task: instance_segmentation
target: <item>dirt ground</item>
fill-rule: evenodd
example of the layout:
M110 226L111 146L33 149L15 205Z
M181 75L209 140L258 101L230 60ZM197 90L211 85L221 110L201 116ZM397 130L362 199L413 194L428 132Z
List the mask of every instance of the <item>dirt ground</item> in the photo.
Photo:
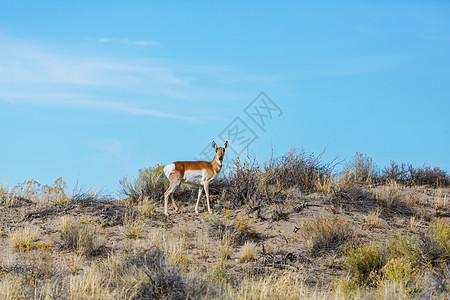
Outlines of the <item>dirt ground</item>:
M199 269L205 271L213 265L216 260L215 253L218 239L211 236L208 227L210 217L233 221L242 221L251 233L247 238L257 244L257 257L256 261L242 263L238 260L243 242L232 244L232 251L226 267L228 275L238 282L244 276L286 268L302 271L307 276L306 281L312 285L327 287L332 280L346 274L340 263L341 252L337 251L327 251L315 256L310 255L305 247L301 226L306 221L313 222L319 216L331 216L336 215L345 222L349 223L354 236L351 242L355 245L376 242L386 242L390 236L414 235L426 229L429 222L436 217L442 218L445 222L450 223L449 188L437 190L426 186L417 187L400 187L402 195L415 203L413 213L400 210L382 210L379 217L379 225L375 227L368 226L368 214L377 208L374 203L356 199L351 200L344 198L338 201L322 193L304 194L297 192L287 199L284 204L272 204L253 210L247 207L229 210L221 209L218 203L218 196L212 196L213 214L207 214L203 198L200 215L194 213L195 198L188 201L177 200L182 213L178 214L170 207L170 217L166 218L163 213L163 204L156 206L149 217L144 218L146 232L156 228L163 229L173 234L187 236L189 243L186 254ZM131 211L120 201L85 202L72 203L63 208L52 207L43 209L23 199L16 207L0 206L0 266L13 265L17 259L17 252L11 247L11 235L21 228L35 228L38 233L36 240L49 243L55 256L59 258L61 265L72 253L64 249L60 234L60 224L62 216L71 216L79 220L91 221L99 227L108 238L104 253L100 256L82 261L80 270L94 261L106 257L109 253L125 251L131 247L138 247L140 239L130 239L123 233L122 218L124 212ZM381 187L364 187L365 192L372 193Z

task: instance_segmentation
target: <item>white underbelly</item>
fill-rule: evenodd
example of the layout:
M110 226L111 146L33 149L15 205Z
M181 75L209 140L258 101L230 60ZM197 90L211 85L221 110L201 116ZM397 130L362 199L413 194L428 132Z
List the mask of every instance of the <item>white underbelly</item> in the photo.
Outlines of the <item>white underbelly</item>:
M196 185L203 185L206 179L206 171L204 170L192 170L190 171L185 171L183 179L185 183ZM214 180L217 176L219 174L215 173L209 180L206 181L210 182Z
M183 180L187 183L197 185L203 185L205 177L205 172L202 170L194 170L192 171L185 171Z

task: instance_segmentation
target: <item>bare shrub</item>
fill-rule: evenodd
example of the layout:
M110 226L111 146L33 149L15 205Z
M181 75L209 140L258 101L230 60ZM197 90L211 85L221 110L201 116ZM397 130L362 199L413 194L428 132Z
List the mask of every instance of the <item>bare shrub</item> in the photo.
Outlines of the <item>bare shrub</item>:
M376 201L373 197L372 193L368 192L367 189L358 184L351 182L346 182L341 178L331 187L331 201L334 206L341 207L345 209L353 209L357 211L369 212L370 211L378 208L379 206Z
M420 167L416 169L413 179L415 184L429 184L435 186L448 186L450 183L450 177L447 172L443 170L438 167L433 168L428 166L423 166L425 167Z
M331 175L331 172L335 164L335 160L329 163L322 162L323 152L317 155L313 153L308 153L303 150L298 151L294 147L286 154L278 158L272 158L264 166L264 172L271 174L269 181L270 184L274 185L278 184L283 188L297 187L303 191L314 191L316 188L316 184L317 180L324 180Z
M306 221L299 227L301 230L301 234L304 239L306 248L308 249L313 256L317 256L322 252L326 250L334 250L343 246L353 236L353 232L349 228L350 224L345 222L337 216L329 217L318 216L314 222Z
M228 183L226 193L226 195L229 200L231 208L235 208L244 205L248 205L253 207L258 205L262 197L259 186L259 181L260 171L256 161L251 159L242 162L238 157L234 162L234 163L226 179Z
M405 184L412 185L431 185L437 187L450 185L450 177L448 173L444 170L438 167L433 167L427 166L419 167L415 168L412 164L403 163L399 164L394 161L391 161L389 166L386 166L383 170L383 180L394 180Z

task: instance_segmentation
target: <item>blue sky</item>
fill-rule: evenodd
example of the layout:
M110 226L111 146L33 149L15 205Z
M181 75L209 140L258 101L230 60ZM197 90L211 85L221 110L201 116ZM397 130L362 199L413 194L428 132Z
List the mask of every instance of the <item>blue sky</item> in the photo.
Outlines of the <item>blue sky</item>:
M263 162L273 150L279 156L293 147L319 152L326 147L325 160L336 156L349 160L357 151L370 155L380 168L393 160L450 169L450 125L450 3L445 1L353 1L311 3L282 1L278 3L245 1L230 3L169 1L158 3L146 1L0 1L0 177L10 185L32 178L48 185L61 176L71 186L94 187L109 193L117 192L120 178L135 176L139 168L180 160L191 160L214 140L221 144L224 130L237 116L257 137L248 148ZM263 130L243 111L263 91L282 111L267 119ZM229 150L226 157L232 158L237 154Z

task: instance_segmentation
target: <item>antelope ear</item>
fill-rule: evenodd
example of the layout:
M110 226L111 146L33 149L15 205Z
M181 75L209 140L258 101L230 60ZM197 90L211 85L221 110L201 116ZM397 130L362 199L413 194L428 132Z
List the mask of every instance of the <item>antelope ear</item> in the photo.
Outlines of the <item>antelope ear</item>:
M217 146L214 140L212 143L212 147L217 151Z
M226 149L228 146L228 141L226 141L224 145L224 149Z

